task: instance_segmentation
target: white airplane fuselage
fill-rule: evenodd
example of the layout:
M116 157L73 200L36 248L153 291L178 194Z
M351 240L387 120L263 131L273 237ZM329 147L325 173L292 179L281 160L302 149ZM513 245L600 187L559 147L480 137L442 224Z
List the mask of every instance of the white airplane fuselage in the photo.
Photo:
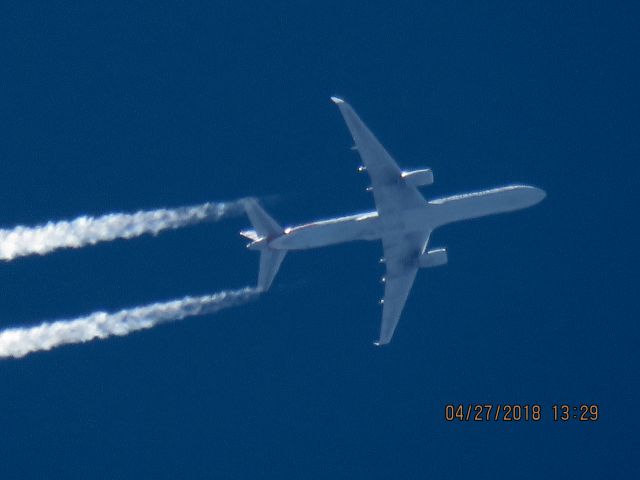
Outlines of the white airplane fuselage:
M504 187L441 198L429 201L425 206L402 211L389 221L383 222L376 211L317 221L284 229L284 234L267 240L268 247L278 250L301 250L321 247L358 240L377 240L390 233L430 232L443 225L458 221L526 208L540 202L545 196L545 192L535 187L519 185Z

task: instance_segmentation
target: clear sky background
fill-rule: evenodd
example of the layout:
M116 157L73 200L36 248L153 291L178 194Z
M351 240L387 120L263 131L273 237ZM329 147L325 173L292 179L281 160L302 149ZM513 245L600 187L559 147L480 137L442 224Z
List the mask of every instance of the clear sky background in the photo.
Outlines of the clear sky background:
M0 363L0 475L3 479L82 478L631 478L638 475L638 228L638 4L634 2L231 2L4 2L0 8L0 225L6 227L95 214L258 196L277 220L289 224L374 208L343 121L329 96L346 97L403 167L433 167L436 184L423 190L427 198L510 183L529 183L547 190L547 200L530 210L445 227L433 235L431 245L449 249L449 266L420 272L393 341L387 348L373 348L380 322L380 243L357 243L288 255L271 291L252 304L114 339L66 347ZM236 233L249 223L239 218L148 237L21 259L0 265L0 327L24 325L254 284L258 260ZM445 403L540 403L544 417L539 423L449 423L444 420ZM598 403L602 417L595 423L553 423L551 405Z

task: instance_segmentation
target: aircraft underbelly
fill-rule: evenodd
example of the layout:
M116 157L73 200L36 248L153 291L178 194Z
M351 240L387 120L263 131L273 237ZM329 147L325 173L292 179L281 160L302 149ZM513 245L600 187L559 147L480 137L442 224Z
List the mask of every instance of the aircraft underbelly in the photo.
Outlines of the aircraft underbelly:
M541 201L546 195L544 191L534 187L523 185L513 185L482 191L456 195L430 201L428 205L430 221L436 227L450 223L484 216L513 211L529 207Z
M317 222L295 228L285 231L285 235L275 239L270 243L271 248L293 250L316 248L358 240L372 240L379 239L382 234L382 227L376 215L367 217L347 217L339 219Z
M388 215L382 218L374 213L344 217L334 219L315 222L285 230L285 235L274 239L270 244L271 248L293 250L315 248L358 240L376 240L382 238L384 234L402 232L408 234L415 232L429 231L431 229L428 217L429 210L426 206L415 209L411 209L396 215Z

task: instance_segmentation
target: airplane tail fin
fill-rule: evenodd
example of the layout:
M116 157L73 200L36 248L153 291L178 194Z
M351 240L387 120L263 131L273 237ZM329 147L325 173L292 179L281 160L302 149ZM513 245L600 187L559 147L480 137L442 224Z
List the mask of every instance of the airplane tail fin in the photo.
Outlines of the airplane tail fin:
M268 246L268 239L282 234L284 230L260 205L255 199L247 199L244 203L245 209L255 231L245 231L240 234L254 241L248 247L260 250L260 263L258 281L257 285L260 290L265 291L269 289L286 255L286 250L276 250Z

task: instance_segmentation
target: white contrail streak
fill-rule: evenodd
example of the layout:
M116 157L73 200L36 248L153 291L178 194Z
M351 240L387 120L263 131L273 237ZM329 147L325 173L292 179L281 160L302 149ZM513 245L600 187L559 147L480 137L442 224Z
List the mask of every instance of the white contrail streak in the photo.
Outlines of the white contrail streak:
M188 296L178 300L125 309L115 313L95 312L90 315L73 319L42 323L40 326L28 327L10 328L0 332L0 358L10 357L19 358L33 352L47 350L66 344L86 342L97 338L102 339L115 335L122 336L134 331L153 327L158 324L180 320L192 316L208 314L227 308L245 303L257 297L261 291L254 288L246 287L242 289L222 291L214 294L194 297Z
M43 255L61 248L77 248L119 238L128 239L145 234L156 234L167 229L174 229L202 222L219 220L225 217L235 216L244 213L243 200L222 203L206 203L194 206L136 212L132 214L114 213L98 217L82 216L70 221L49 222L44 225L33 227L18 226L11 229L0 229L0 260L11 260L18 257L34 254Z

